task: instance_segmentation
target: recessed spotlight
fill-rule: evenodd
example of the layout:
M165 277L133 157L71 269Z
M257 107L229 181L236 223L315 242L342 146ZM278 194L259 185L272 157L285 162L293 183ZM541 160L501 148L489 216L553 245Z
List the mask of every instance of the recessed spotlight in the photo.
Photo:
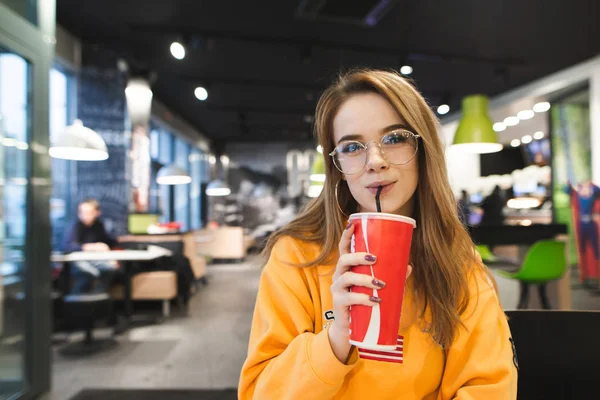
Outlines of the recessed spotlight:
M447 114L450 110L450 107L446 104L442 104L437 108L437 112L439 115L443 115Z
M505 124L501 122L496 122L498 123L494 123L493 128L494 131L496 132L500 132L506 130L506 126Z
M537 112L538 113L545 112L549 110L551 106L549 102L539 102L533 106L533 111Z
M532 142L532 137L530 135L526 135L521 138L522 143L527 144L531 142Z
M203 101L207 99L208 95L208 94L207 90L203 87L197 87L194 92L195 95L197 99Z
M321 145L318 145L316 150L321 154L323 153L323 149Z
M514 116L511 116L504 119L504 124L507 126L514 126L518 125L520 121L519 118L518 118Z
M400 73L404 75L408 75L412 74L413 70L412 66L408 65L401 66Z
M533 134L533 138L537 140L543 139L545 135L544 132L540 131L538 131Z
M533 118L535 114L534 111L530 110L521 110L517 115L517 117L521 120L528 120Z
M170 46L170 50L173 57L181 61L184 57L185 59L186 52L185 48L181 43L177 42L173 42Z
M514 147L519 147L521 143L519 139L513 139L510 143L511 146Z

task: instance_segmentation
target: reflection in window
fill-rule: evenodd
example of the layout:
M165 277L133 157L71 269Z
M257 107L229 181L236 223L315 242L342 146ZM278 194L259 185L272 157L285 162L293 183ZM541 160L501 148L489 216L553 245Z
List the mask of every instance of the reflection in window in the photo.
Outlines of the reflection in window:
M29 174L29 135L28 128L30 120L29 94L31 89L31 70L26 60L16 55L7 53L0 49L0 250L0 333L0 337L5 338L9 337L20 338L11 346L0 343L0 399L5 397L4 387L22 389L24 368L25 303L23 294L27 294L26 287L25 250L27 207L27 193ZM4 296L10 300L4 302Z
M50 202L50 216L52 227L52 249L61 249L62 244L67 221L72 218L70 187L71 161L53 158L51 159L52 177L52 190ZM49 105L50 131L50 139L52 140L64 132L68 123L68 110L69 76L56 68L50 71L50 101Z

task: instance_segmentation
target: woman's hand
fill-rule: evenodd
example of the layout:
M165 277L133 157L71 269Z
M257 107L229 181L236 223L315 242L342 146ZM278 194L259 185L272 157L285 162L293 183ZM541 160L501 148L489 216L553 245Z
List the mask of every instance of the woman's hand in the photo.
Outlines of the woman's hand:
M343 233L339 245L339 258L333 278L331 289L333 301L333 310L335 319L329 329L329 340L335 355L343 364L347 361L351 348L349 341L349 314L350 306L357 305L373 306L381 302L381 299L364 294L351 292L350 287L355 286L361 286L373 289L381 289L385 287L385 283L368 275L351 272L353 266L374 264L377 260L374 255L362 252L358 253L351 253L350 248L352 236L354 232L354 227L351 222ZM412 269L409 264L407 271L407 278L410 274Z

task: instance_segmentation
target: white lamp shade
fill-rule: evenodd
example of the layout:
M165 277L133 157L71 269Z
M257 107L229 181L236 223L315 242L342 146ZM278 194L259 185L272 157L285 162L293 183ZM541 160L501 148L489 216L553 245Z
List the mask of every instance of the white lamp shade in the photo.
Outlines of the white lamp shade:
M189 184L192 180L189 174L184 170L174 165L170 165L161 168L157 173L156 182L161 185L170 185Z
M147 80L139 78L134 78L129 81L126 90L125 88L127 107L133 125L146 125L149 121L151 113L151 108L153 93Z
M231 190L225 182L221 180L217 179L212 181L208 184L205 192L207 196L227 196L231 194Z
M53 141L49 151L50 156L55 158L80 161L101 161L109 158L107 147L103 139L94 131L84 126L81 120L76 120L73 124L67 127L64 133L60 135Z

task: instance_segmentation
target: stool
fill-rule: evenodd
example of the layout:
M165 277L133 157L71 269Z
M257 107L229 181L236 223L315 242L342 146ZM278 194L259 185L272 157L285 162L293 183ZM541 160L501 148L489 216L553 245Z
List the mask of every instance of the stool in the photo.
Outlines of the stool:
M112 301L107 293L101 293L99 294L87 294L69 295L64 297L64 306L65 324L70 331L85 331L85 337L84 341L71 343L65 346L60 349L61 354L68 355L79 355L92 354L116 345L117 342L113 338L105 339L98 339L94 338L93 333L94 326L97 321L109 319L113 311Z

